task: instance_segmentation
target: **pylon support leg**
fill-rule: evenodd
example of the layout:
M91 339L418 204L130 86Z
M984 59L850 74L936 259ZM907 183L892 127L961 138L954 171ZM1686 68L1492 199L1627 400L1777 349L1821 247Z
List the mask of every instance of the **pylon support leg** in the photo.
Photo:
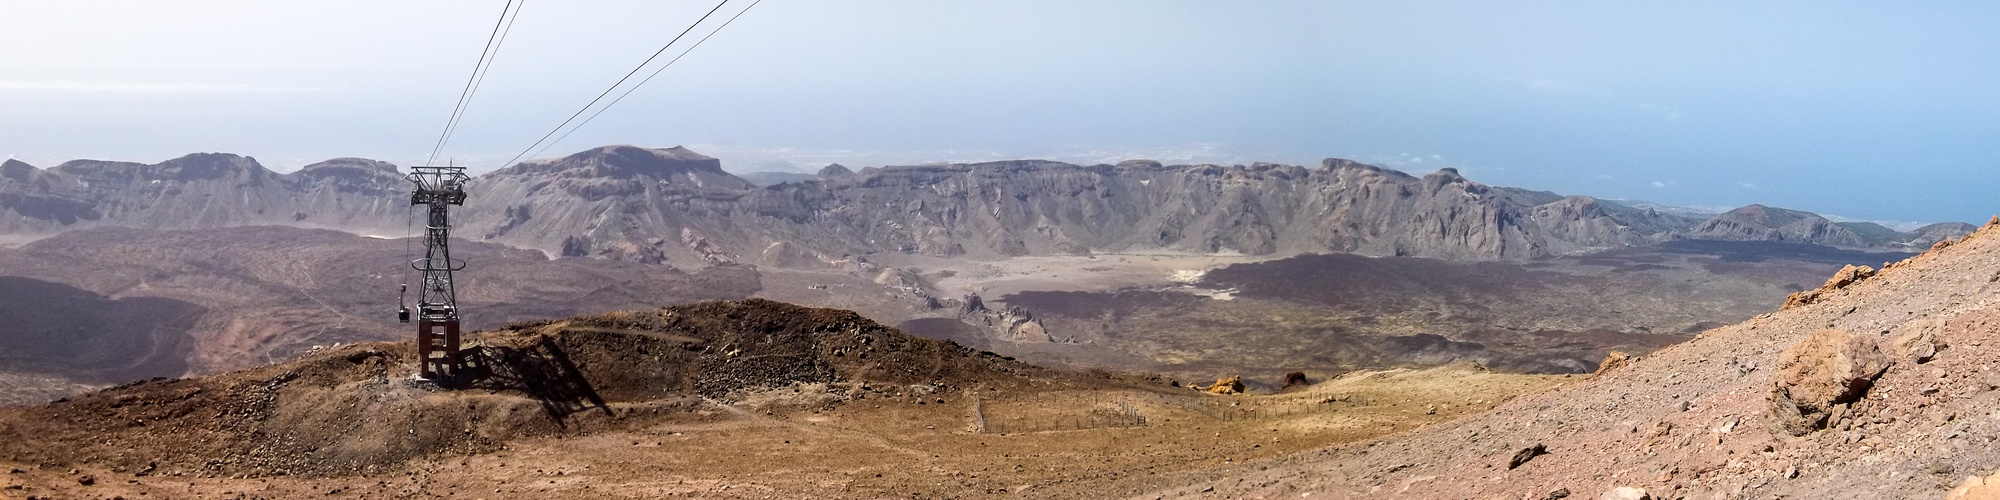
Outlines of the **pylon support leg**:
M418 350L421 374L426 378L456 375L463 365L461 351L461 334L459 322L455 320L445 321L422 320L418 322Z

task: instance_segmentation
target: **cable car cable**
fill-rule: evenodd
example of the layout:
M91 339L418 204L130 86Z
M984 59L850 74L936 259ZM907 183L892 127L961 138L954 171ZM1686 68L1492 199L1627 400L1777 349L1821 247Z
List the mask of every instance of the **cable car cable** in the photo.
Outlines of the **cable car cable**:
M583 107L535 142L514 157L503 163L502 168L513 163L533 151L544 142L600 101L659 56L720 9L731 0L723 0L665 45Z
M438 155L462 116L479 83L483 81L483 74L497 55L499 42L504 43L503 25L507 31L511 31L512 19L517 18L518 11L515 7L515 0L508 0L485 45L472 73L457 102L444 130L424 166L430 166Z
M571 134L583 127L607 110L660 74L666 69L711 38L757 5L763 0L755 0L752 4L737 13L701 39L636 84L629 88L625 92L559 137L545 145L531 156L538 155L564 140Z
M492 44L492 55L486 58L483 67L475 69L476 80L470 88L470 92L464 95L462 104L452 121L448 123L444 141L439 144L439 149L434 150L431 160L427 161L427 167L435 159L435 155L439 154L443 145L448 144L449 137L454 136L458 125L463 123L462 117L469 109L469 103L483 85L484 78L489 75L491 66L497 58L498 52L508 37L521 9L525 6L526 0L519 0L515 5L512 15L507 18L505 29L501 30L498 36L498 40Z

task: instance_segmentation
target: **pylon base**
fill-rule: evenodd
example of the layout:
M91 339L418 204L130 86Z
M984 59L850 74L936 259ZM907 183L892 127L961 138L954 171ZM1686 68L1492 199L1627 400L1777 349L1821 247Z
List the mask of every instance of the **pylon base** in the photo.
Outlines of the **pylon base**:
M419 320L417 342L421 373L424 377L434 379L456 375L463 369L463 360L461 354L460 324L456 319L443 321Z

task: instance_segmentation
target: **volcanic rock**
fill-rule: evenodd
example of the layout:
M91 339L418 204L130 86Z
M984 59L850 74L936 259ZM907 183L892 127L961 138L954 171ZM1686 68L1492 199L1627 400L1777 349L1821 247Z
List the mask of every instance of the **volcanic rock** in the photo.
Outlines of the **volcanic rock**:
M2000 500L2000 471L1996 471L1993 475L1987 477L1973 476L1966 477L1958 486L1946 493L1944 500Z
M1240 375L1233 375L1229 377L1219 379L1213 384L1207 387L1204 391L1215 394L1238 394L1244 392L1244 386Z
M1876 271L1871 267L1859 265L1848 265L1836 273L1817 289L1797 292L1788 297L1786 302L1779 310L1791 309L1814 303L1842 289L1875 275Z
M1544 444L1537 444L1518 451L1509 461L1507 465L1508 470L1515 469L1526 463L1534 458L1548 453Z
M1013 305L1000 310L990 309L978 294L967 294L962 300L957 319L968 324L986 329L996 339L1015 342L1072 342L1071 338L1059 338L1051 332L1027 310ZM915 278L885 268L883 276L892 276L910 279Z
M1612 351L1606 355L1592 375L1597 376L1610 372L1628 365L1632 361L1632 356L1624 352Z
M1874 336L1850 334L1839 330L1828 329L1815 332L1805 340L1782 353L1775 367L1774 386L1770 394L1770 414L1776 427L1793 436L1799 436L1827 427L1829 416L1843 409L1835 407L1852 403L1865 395L1871 385L1891 364L1890 358L1881 351Z
M1949 347L1942 338L1939 331L1943 326L1942 321L1930 320L1906 325L1890 344L1891 353L1903 361L1919 364L1928 362L1941 350Z
M1644 489L1633 487L1618 487L1607 491L1603 495L1599 496L1599 500L1653 500L1653 497L1647 493Z
M1295 387L1302 387L1310 385L1304 372L1295 371L1286 374L1284 378L1284 382L1281 389L1289 389Z

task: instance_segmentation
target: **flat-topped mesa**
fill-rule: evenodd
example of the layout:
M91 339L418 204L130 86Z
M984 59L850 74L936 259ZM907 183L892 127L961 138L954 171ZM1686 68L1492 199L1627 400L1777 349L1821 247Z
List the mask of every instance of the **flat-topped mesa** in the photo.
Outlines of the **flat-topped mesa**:
M51 171L74 176L90 183L132 183L142 181L182 182L195 182L231 179L240 184L259 185L278 175L264 167L253 158L227 153L194 153L155 164L113 161L75 160L53 167Z
M661 180L678 184L684 183L699 187L730 189L753 189L753 184L724 171L718 159L699 154L682 147L651 149L625 145L613 145L587 150L561 158L526 161L487 175L501 177L528 176L548 176L570 178L616 179L620 180L643 179Z
M384 195L407 192L406 183L398 167L391 163L360 158L337 158L308 165L286 177L292 181L302 185L327 185L343 192L362 192Z
M1375 165L1368 164L1353 160L1338 158L1326 158L1321 161L1320 170L1335 172L1341 172L1345 171L1378 174L1405 180L1413 180L1417 178L1404 172Z
M311 164L301 168L300 172L322 172L327 173L347 171L356 171L374 174L381 173L400 175L400 170L398 166L392 163L364 158L348 157L341 157L327 160Z
M1163 168L1162 163L1158 161L1149 159L1131 159L1119 162L1115 166L1120 169L1147 170L1157 170Z

